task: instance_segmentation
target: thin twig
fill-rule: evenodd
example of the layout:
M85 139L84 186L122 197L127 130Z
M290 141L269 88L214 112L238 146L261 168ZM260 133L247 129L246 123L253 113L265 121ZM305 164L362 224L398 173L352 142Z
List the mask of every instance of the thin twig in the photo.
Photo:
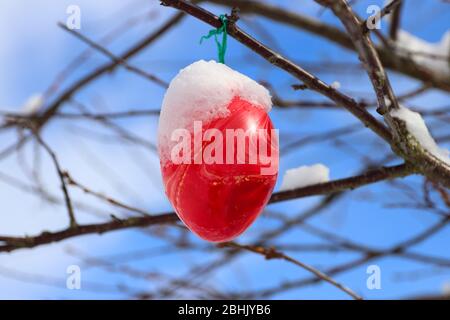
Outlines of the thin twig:
M61 106L75 95L76 93L101 76L107 73L114 71L120 64L118 61L111 61L111 62L104 64L87 75L81 78L70 86L59 95L51 104L47 106L45 110L39 117L37 123L39 129L45 125L59 110ZM169 30L181 21L184 16L184 13L179 13L171 18L159 28L148 35L144 38L133 45L121 55L118 57L121 62L129 59L137 54L147 47L152 44L162 36Z
M364 67L371 81L372 85L377 97L379 107L377 110L384 118L391 130L393 139L391 146L395 153L416 167L417 171L434 181L437 181L447 187L450 187L450 165L438 158L419 143L412 133L408 129L404 121L395 118L390 115L390 111L394 110L398 110L400 106L392 88L390 84L389 78L381 62L378 54L370 37L362 32L359 19L345 0L315 0L320 4L331 8L334 13L342 22L349 34L356 47Z
M75 217L71 199L69 195L65 180L65 172L61 168L56 155L46 142L40 137L39 133L35 132L35 136L40 145L42 145L47 152L50 156L57 170L58 175L61 183L61 188L63 192L66 206L70 221L70 228L77 228L77 223Z
M355 116L366 126L371 129L382 138L388 142L391 142L392 135L385 125L380 122L354 100L350 97L332 87L300 67L256 40L243 31L232 21L227 26L228 34L261 56L272 64L284 70L303 82L310 89L316 91L332 100L336 103L343 106ZM221 26L222 24L219 18L208 11L190 2L182 0L161 0L162 5L170 6L185 12L217 28Z
M400 20L402 5L401 1L399 1L399 3L393 10L393 11L389 32L389 36L391 40L396 41L397 39L397 34L400 27ZM391 4L395 2L394 0Z
M168 88L168 83L162 80L156 76L140 69L130 64L124 59L115 55L110 51L104 47L99 44L73 29L69 29L64 23L58 22L58 26L69 33L73 35L87 44L96 50L100 52L111 59L112 61L121 65L128 70L138 75L143 77L148 80L155 83L164 88Z
M64 172L64 177L69 185L77 187L83 191L84 193L92 195L95 197L105 201L115 206L128 210L132 212L135 212L143 216L147 216L151 215L147 212L143 210L123 203L117 200L98 192L92 190L78 182L73 179L68 172Z
M239 244L235 242L228 242L219 245L219 247L226 247L237 248L245 250L256 253L262 255L267 259L280 259L285 260L294 264L312 273L320 279L325 281L331 284L349 295L353 298L357 300L362 300L362 297L357 294L349 288L339 283L335 280L328 276L324 273L311 266L293 258L279 251L274 248L268 248L260 246L245 245Z

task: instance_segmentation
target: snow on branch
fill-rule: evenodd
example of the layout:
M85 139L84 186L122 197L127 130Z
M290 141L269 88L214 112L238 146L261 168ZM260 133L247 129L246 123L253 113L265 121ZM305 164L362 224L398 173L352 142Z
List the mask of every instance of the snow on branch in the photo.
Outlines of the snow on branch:
M280 191L290 190L298 188L326 182L330 181L329 180L329 168L324 165L319 163L309 166L301 166L297 168L289 169L284 173L282 184L280 188Z
M450 166L450 154L449 150L439 147L431 135L426 125L424 120L420 114L400 105L399 109L392 110L390 113L392 117L404 121L407 131L415 138L422 148L441 161L446 163Z
M44 98L42 94L35 94L31 96L30 96L22 107L21 112L25 115L29 115L36 114L43 107L44 103Z
M403 30L398 30L397 39L395 45L400 55L410 58L417 64L435 74L437 74L443 77L450 77L450 31L447 31L442 37L440 42L434 43L430 43Z

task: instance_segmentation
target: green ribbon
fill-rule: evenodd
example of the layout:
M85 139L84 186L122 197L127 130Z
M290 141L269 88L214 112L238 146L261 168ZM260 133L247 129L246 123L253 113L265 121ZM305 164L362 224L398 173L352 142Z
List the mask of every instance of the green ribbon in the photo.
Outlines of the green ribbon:
M222 23L222 26L216 29L213 29L209 31L208 35L204 36L202 36L200 40L200 45L204 39L208 39L213 36L217 45L218 51L218 58L219 62L225 64L224 58L227 47L227 19L225 15L220 15L219 18ZM219 42L217 35L218 36L219 35L222 34L222 42Z

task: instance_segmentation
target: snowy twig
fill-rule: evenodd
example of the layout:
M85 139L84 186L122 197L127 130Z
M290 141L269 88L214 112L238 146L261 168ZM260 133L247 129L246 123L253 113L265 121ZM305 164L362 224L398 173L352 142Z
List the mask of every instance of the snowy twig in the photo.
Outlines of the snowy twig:
M330 7L334 13L341 21L347 30L359 54L359 56L368 74L377 97L379 106L378 110L384 117L392 131L394 140L391 143L392 149L400 156L415 166L417 170L433 181L437 181L450 188L450 165L437 157L424 146L420 142L408 129L407 125L404 120L392 116L390 112L400 110L400 106L390 84L388 77L380 60L377 52L368 34L364 34L360 27L360 21L346 1L342 0L333 1L331 0L315 0L320 4Z
M353 189L362 186L362 185L374 183L388 179L392 179L406 176L412 173L413 169L407 164L397 165L398 166L384 167L369 171L360 175L348 178L330 181L325 183L317 184L295 189L278 192L272 195L270 203L278 202L296 198L314 195L323 192L327 189L327 193L333 193L349 189Z

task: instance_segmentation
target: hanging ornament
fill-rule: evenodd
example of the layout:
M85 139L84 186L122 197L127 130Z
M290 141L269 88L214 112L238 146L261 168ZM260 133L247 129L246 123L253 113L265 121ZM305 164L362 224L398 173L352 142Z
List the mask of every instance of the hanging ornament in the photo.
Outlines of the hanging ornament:
M177 214L189 229L205 240L216 242L229 241L245 231L263 210L269 199L275 185L278 172L278 136L267 113L272 105L270 94L265 88L253 80L221 63L201 60L186 67L172 80L162 103L158 132L158 149L165 191ZM217 36L219 28L207 36ZM226 23L221 15L221 19L226 31Z

